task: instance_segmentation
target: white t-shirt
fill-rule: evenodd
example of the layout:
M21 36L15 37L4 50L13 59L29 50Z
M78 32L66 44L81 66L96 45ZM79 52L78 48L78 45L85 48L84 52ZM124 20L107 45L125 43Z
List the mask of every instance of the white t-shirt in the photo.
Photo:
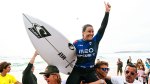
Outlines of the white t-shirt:
M140 77L146 74L145 73L144 70L137 70L138 76L138 80L141 82L146 82L146 78Z
M126 82L125 78L121 76L112 76L111 78L111 82L114 84L143 84L143 83L136 80L135 80L133 81L135 82L131 83Z
M62 80L61 84L66 84L66 80Z

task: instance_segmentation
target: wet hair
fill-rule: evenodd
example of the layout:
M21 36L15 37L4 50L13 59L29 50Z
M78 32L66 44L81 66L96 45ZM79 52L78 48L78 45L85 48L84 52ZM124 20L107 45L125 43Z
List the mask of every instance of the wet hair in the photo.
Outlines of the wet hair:
M82 28L82 32L85 32L86 28L89 27L94 27L90 24L85 24Z
M0 72L3 72L3 69L5 69L10 65L12 64L7 62L3 61L5 62L1 62L0 65Z
M97 62L95 65L95 68L98 68L103 65L109 66L108 62L104 61L99 61L101 62Z
M131 63L128 63L125 68L125 71L127 66L128 66L136 69L135 73L136 72L137 74L137 68L135 64Z

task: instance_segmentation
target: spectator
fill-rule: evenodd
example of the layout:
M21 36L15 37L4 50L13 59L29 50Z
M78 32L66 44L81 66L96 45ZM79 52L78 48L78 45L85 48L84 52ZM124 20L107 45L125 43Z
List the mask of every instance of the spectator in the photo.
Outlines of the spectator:
M33 74L34 70L34 65L33 64L37 55L38 55L37 51L36 50L28 65L23 72L22 83L25 84L37 84L37 79L35 75Z
M126 65L128 66L126 66L124 71L125 77L119 76L114 77L116 76L112 77L111 78L111 82L114 84L130 84L128 83L133 84L143 84L137 80L136 79L137 75L138 75L136 66L134 64L130 63L128 64Z
M120 58L118 58L117 65L117 76L118 76L120 72L120 75L122 75L122 71L123 63Z
M129 63L132 63L132 60L130 55L127 61L127 65Z
M44 78L47 82L47 84L65 84L65 81L61 81L61 79L58 68L56 66L52 65L48 65L45 70L46 71L39 73L44 75Z
M10 67L11 63L5 62L1 62L0 65L0 84L22 84L20 82L16 80L16 79L13 75L9 74L7 73L9 73L11 69L11 65Z

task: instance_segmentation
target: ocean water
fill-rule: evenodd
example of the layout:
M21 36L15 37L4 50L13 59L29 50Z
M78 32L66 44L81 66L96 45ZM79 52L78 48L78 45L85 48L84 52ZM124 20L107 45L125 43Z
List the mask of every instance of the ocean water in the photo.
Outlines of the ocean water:
M132 62L135 63L136 63L137 59L142 59L143 62L145 62L146 58L150 58L150 53L99 53L97 57L97 59L103 60L108 62L109 64L110 72L109 70L109 75L116 75L117 63L118 58L120 58L123 62L123 70L126 64L126 62L129 56L131 56ZM0 61L6 61L11 63L11 69L10 73L14 75L19 81L21 81L22 75L23 70L25 69L31 58L31 57L14 56L13 56L0 56ZM40 72L44 71L46 66L47 66L47 63L39 56L37 56L35 60L34 67L35 65L35 70L34 72L37 78L38 78L38 82L42 82L41 81L45 82L43 76L38 74L40 73L38 72ZM63 79L66 79L67 77L68 76L61 73ZM45 84L44 82L43 84ZM57 60L56 61L57 63Z

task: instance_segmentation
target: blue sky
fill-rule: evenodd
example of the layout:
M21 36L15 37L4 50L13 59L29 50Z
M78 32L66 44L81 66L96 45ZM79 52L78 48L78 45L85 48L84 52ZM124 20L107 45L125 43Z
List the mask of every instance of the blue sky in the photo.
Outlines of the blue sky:
M95 34L98 29L100 25L104 15L105 10L104 5L104 0L3 0L0 4L0 21L1 25L0 38L1 39L0 46L0 55L10 55L14 56L15 55L19 56L23 55L23 56L27 55L27 56L34 52L34 48L31 43L28 36L23 22L22 13L24 13L30 15L39 19L47 23L55 28L68 38L71 42L82 37L81 32L82 26L87 23L92 24L95 30ZM106 52L110 52L126 50L149 50L150 48L150 37L149 39L150 33L150 22L149 24L150 16L150 9L149 11L150 5L149 6L150 1L148 0L106 0L106 2L109 2L112 6L112 8L110 12L110 16L108 25L105 33L103 38L100 43L99 48L100 53Z

